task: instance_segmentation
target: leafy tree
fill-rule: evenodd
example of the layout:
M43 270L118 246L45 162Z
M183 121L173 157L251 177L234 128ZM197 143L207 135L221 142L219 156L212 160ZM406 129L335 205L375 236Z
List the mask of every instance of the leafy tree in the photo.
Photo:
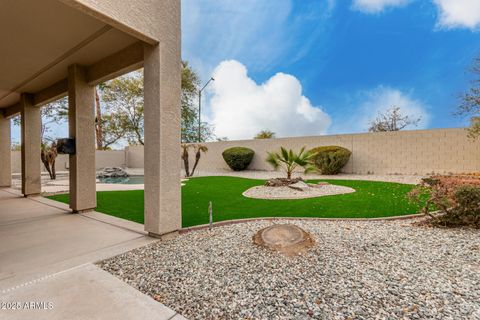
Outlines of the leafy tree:
M255 135L254 139L268 139L275 138L275 133L271 131L267 130L262 130L256 135Z
M465 115L471 117L471 124L469 130L469 136L472 138L477 138L480 134L480 55L474 59L473 66L469 69L474 78L471 82L471 85L467 92L463 93L461 96L461 103L458 109L457 115Z
M393 106L384 113L379 113L376 119L372 121L370 125L369 132L380 132L399 131L405 128L410 125L417 126L420 121L421 121L421 117L413 118L410 116L402 114L400 107Z
M144 103L143 94L144 90L143 83L143 75L138 71L131 74L114 79L105 83L102 92L102 99L105 103L105 109L108 115L102 116L101 122L103 134L106 135L103 147L107 147L107 143L112 141L117 142L119 137L125 138L130 144L139 144L144 145ZM108 137L111 141L105 141Z
M315 155L315 153L305 152L305 147L302 148L299 153L296 153L291 149L287 151L285 148L281 147L279 153L270 153L269 151L266 161L276 170L281 166L286 173L288 181L292 178L292 174L296 168L300 167L303 168L305 173L316 171L316 169L313 163L312 159Z
M97 135L100 131L103 135L103 148L107 147L124 137L131 144L144 144L144 133L143 129L144 121L143 80L142 72L138 71L135 73L112 80L100 87L102 99L104 103L103 114L99 116L97 111L97 122L101 127L101 131L97 130ZM198 74L185 61L182 62L181 97L181 141L184 143L198 142L198 110L197 101L198 89L200 82ZM213 138L213 127L206 122L201 122L201 140L205 141Z

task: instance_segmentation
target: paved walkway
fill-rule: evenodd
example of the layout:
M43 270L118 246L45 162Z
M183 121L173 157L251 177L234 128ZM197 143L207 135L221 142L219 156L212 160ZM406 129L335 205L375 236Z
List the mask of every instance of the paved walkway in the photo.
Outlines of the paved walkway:
M157 240L146 236L142 225L95 212L80 214L70 214L66 205L39 197L25 199L10 189L0 189L0 268L0 313L0 319L184 319L174 311L159 303L94 265L95 262L150 243ZM4 310L17 307L23 310Z

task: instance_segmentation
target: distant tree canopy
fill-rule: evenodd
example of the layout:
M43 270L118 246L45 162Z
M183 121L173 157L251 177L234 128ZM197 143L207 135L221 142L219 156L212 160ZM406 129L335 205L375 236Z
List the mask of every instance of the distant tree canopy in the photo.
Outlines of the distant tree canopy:
M120 142L125 141L132 145L139 144L144 145L144 93L143 72L139 70L98 85L95 89L95 123L96 145L99 150L109 149L114 145ZM200 81L197 73L184 60L182 64L181 95L181 138L183 143L198 142L198 109L197 100ZM42 148L46 150L52 146L56 137L51 136L50 124L68 120L68 99L64 98L41 108L42 123ZM205 122L201 122L201 140L206 141L214 138L212 126ZM20 124L20 117L15 117L14 124Z
M412 116L402 114L400 107L393 106L384 113L379 113L376 119L371 122L368 131L371 132L378 132L399 131L411 125L416 127L421 120L421 117L415 118L410 117Z
M255 139L270 139L275 137L275 133L271 131L267 130L263 130L256 134L254 138Z
M473 66L469 69L474 78L471 82L470 88L466 92L461 95L461 101L457 114L460 115L464 115L470 117L470 121L469 136L472 138L477 138L480 134L480 55L474 59Z
M97 146L100 149L105 149L123 139L127 140L129 144L144 144L144 103L143 96L144 92L143 79L143 75L140 70L131 74L117 78L99 86L98 89L100 93L97 97L97 118L96 116L97 127L96 131L97 137ZM181 141L185 143L194 142L198 142L198 109L197 105L198 89L200 82L198 74L189 66L188 62L182 61L182 67L181 90ZM206 122L201 122L201 140L205 141L214 138L212 127ZM103 102L103 107L99 108L100 100Z
M104 149L110 145L117 142L121 139L126 139L130 145L144 144L144 96L143 75L141 71L137 71L128 75L114 79L105 83L102 87L101 93L101 97L104 103L104 113L99 120L97 114L97 124L101 124L103 133Z

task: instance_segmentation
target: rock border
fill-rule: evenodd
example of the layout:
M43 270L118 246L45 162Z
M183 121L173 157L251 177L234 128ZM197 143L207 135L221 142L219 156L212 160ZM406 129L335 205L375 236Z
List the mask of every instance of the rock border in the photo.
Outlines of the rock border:
M423 218L427 216L422 213L417 214L411 214L400 216L383 217L373 218L328 218L306 217L263 217L253 218L233 219L215 222L212 225L213 228L216 228L234 224L254 222L257 221L289 221L293 220L310 221L352 221L367 222L384 221L407 220L411 220L419 218ZM182 234L190 232L199 231L204 230L210 228L210 224L204 224L200 225L194 226L178 229L178 234Z

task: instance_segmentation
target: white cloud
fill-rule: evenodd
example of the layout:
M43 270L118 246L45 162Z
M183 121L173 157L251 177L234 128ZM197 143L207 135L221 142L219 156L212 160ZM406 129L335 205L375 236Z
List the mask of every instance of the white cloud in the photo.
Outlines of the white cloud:
M399 107L402 114L407 115L413 119L421 118L421 119L417 126L408 126L405 130L419 129L423 129L427 128L430 118L428 111L428 106L413 97L409 94L393 88L384 86L380 86L376 88L360 94L362 100L358 110L360 116L356 116L358 125L361 126L359 131L367 131L371 121L375 120L379 113L383 113L394 106Z
M214 72L215 81L211 87L212 97L210 101L211 111L210 119L215 128L216 135L220 137L227 137L232 140L243 139L250 139L261 130L270 130L275 132L278 137L310 135L316 135L324 133L331 122L330 117L319 107L312 106L310 101L302 93L302 87L298 79L291 75L278 73L262 84L258 84L248 76L246 67L238 61L230 60L219 63Z
M373 14L382 12L388 8L399 7L408 4L411 0L353 0L353 9L367 13L371 13Z
M432 0L437 5L439 12L439 16L437 24L438 26L446 28L455 28L459 27L464 28L474 29L480 26L480 0Z

